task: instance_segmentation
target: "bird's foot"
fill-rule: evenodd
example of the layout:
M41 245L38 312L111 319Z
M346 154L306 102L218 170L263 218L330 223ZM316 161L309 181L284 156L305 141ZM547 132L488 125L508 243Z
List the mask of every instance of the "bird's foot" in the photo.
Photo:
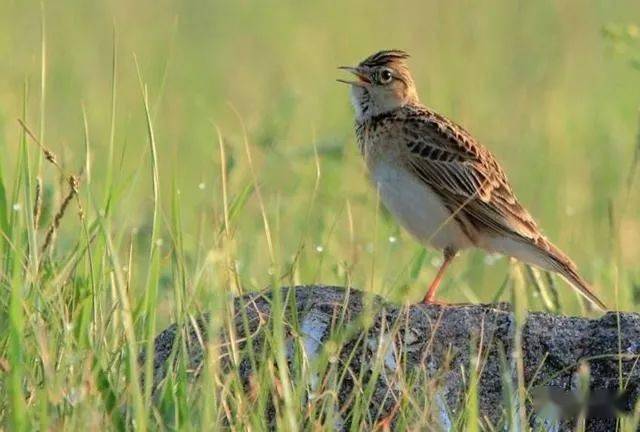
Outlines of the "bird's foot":
M424 298L420 303L417 304L428 305L432 305L444 307L451 306L456 306L456 304L449 303L441 300L431 299Z

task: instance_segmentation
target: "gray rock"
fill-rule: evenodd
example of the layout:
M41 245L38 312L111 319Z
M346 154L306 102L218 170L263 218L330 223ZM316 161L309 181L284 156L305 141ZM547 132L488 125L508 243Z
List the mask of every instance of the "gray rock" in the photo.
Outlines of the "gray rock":
M616 413L632 410L640 391L640 365L636 365L640 354L640 315L633 313L608 313L597 319L558 316L544 313L530 313L519 332L509 304L485 305L415 305L404 307L388 303L379 297L340 287L316 286L301 286L293 288L282 288L282 297L287 299L286 320L296 317L297 331L288 330L288 359L294 355L294 343L303 350L309 364L320 355L328 338L339 344L336 354L342 363L376 381L368 409L371 426L384 419L393 423L402 391L430 401L433 430L453 430L465 408L465 397L473 376L477 376L479 410L483 421L499 430L519 430L518 410L524 402L529 425L539 430L573 430L578 412L586 416L586 431L614 431ZM172 364L170 360L179 328L184 336L191 376L197 377L201 368L208 316L204 315L193 322L180 327L173 325L159 334L155 341L153 387L158 388ZM234 299L238 348L243 348L249 332L254 351L260 349L270 316L272 296L270 292L250 294ZM521 336L523 372L527 392L523 402L518 395L515 338ZM344 379L339 390L340 411L348 413L354 390L354 380ZM335 430L349 428L350 416L336 415ZM241 361L241 375L247 383L251 374L250 361ZM311 399L321 377L314 371L309 391ZM406 388L407 376L413 376L411 388ZM621 387L626 391L618 397Z

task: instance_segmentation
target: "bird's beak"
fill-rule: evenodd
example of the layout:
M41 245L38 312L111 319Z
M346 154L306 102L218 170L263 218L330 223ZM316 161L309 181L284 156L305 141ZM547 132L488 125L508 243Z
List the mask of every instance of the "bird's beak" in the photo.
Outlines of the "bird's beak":
M344 70L350 72L356 76L358 80L349 80L337 79L337 81L348 84L363 87L368 87L371 83L366 73L359 68L355 67L346 66L342 66L337 69Z

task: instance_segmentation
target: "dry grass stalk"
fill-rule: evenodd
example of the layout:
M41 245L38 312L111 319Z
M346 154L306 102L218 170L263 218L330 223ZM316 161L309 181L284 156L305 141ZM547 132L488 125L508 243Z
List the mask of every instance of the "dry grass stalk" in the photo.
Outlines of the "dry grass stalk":
M38 176L36 179L35 197L34 202L33 213L33 217L34 229L37 230L39 226L39 221L42 211L42 179Z
M28 127L22 119L18 119L19 123L23 129L35 143L39 146L43 153L46 159L55 166L62 172L64 172L63 168L58 163L56 155L42 144Z
M51 224L47 230L44 243L41 249L42 255L50 246L57 230L69 204L78 193L79 183L79 178L72 174L68 179L69 191L62 203L58 211L55 215Z
M46 159L59 170L63 177L67 179L67 183L69 187L69 191L65 197L46 232L45 236L45 240L41 249L42 254L52 245L57 230L70 202L75 196L77 201L79 217L82 221L84 218L84 211L79 198L80 175L67 174L59 163L56 155L42 144L21 118L17 120L27 135L36 143L43 153ZM38 228L42 205L42 181L39 176L36 181L36 193L33 212L34 218L34 228Z

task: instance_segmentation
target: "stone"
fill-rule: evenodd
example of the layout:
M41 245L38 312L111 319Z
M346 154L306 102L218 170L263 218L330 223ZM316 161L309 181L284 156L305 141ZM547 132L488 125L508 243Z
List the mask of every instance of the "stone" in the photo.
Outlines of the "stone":
M537 312L529 314L522 328L517 329L515 317L509 304L422 305L400 306L386 302L380 297L341 287L312 285L280 289L281 298L285 299L285 320L297 319L297 332L287 327L287 356L291 361L295 346L301 347L310 364L326 349L330 349L339 361L375 380L373 393L369 401L368 414L372 428L379 422L394 423L402 392L408 392L418 398L428 398L435 430L452 430L464 411L469 386L476 377L479 412L481 420L499 429L518 430L518 410L524 405L530 426L546 430L573 431L579 414L585 417L587 431L614 431L616 415L632 413L640 391L640 314L610 312L597 319L561 316ZM169 359L181 327L184 332L190 372L194 381L199 376L204 356L209 316L205 315L180 327L174 324L159 334L155 340L153 388L158 389L171 366ZM240 296L234 299L235 331L239 351L244 347L248 330L254 349L260 349L270 318L273 291ZM340 412L349 413L355 382L351 379L344 379L338 394ZM348 430L351 416L336 414L335 430ZM250 362L243 360L240 372L244 383L248 383L251 375ZM308 394L311 399L322 377L314 373ZM527 391L523 402L518 391L518 376L523 376ZM522 347L522 374L517 367L518 345ZM417 376L408 389L405 376ZM220 338L230 342L229 335L223 334ZM146 357L142 352L139 361L143 363ZM332 347L325 346L330 338Z

